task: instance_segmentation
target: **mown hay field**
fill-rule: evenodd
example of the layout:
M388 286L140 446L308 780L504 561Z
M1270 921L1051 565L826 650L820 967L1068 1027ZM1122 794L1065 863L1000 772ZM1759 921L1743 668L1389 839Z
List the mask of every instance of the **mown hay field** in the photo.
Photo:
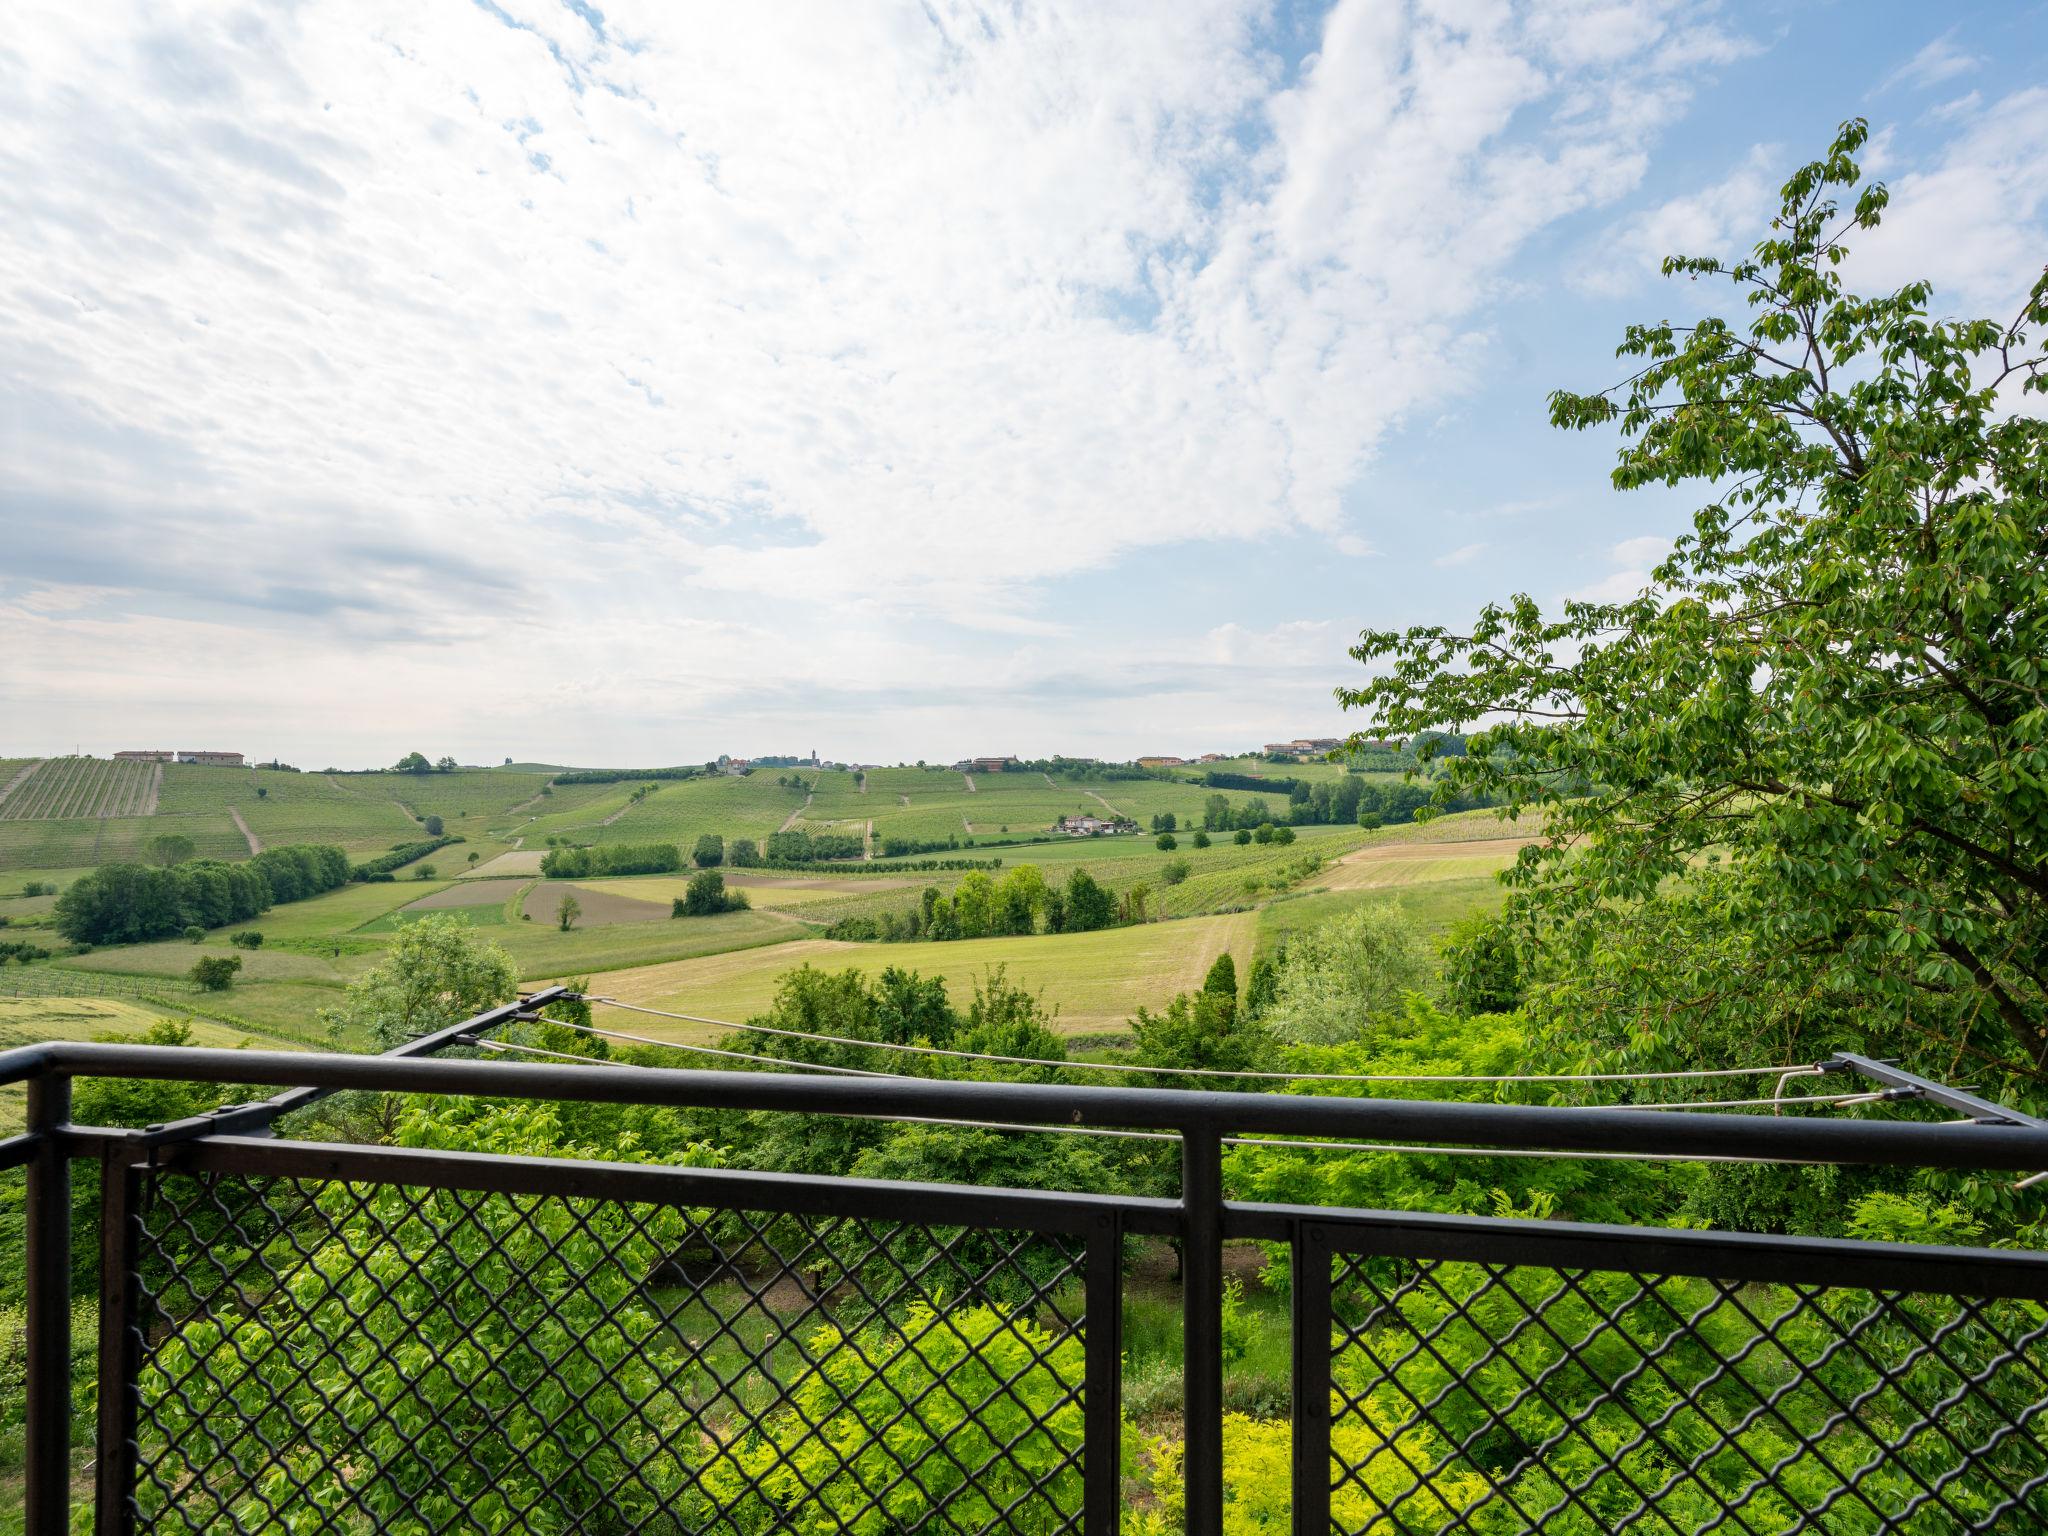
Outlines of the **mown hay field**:
M177 1012L136 1002L108 998L0 997L0 1049L52 1041L89 1041L105 1037L136 1041L163 1019L177 1016ZM193 1045L223 1048L278 1048L282 1042L196 1017L190 1020ZM26 1086L16 1084L0 1090L0 1134L14 1134L25 1128Z
M765 1010L783 973L805 963L835 971L853 967L872 975L889 966L943 978L954 999L966 999L992 966L1003 966L1010 980L1040 993L1045 1004L1059 1010L1058 1028L1074 1033L1123 1027L1139 1006L1160 1006L1177 992L1196 989L1219 953L1230 950L1241 968L1251 963L1257 924L1249 913L1076 934L885 945L837 943L813 939L600 975L592 980L595 991L640 1004L740 1021ZM685 1040L704 1040L716 1029L639 1016L631 1030Z

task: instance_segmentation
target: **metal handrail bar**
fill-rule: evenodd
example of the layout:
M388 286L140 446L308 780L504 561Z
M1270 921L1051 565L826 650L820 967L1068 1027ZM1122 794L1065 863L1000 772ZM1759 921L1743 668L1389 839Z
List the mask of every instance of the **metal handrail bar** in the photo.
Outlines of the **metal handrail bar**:
M0 1082L51 1074L426 1093L852 1115L969 1118L1042 1125L1126 1126L1219 1136L1242 1133L1442 1142L1495 1147L1714 1154L1853 1164L2029 1170L2048 1166L2048 1127L1796 1119L1459 1102L942 1080L840 1079L778 1073L335 1055L116 1044L60 1042L0 1054Z

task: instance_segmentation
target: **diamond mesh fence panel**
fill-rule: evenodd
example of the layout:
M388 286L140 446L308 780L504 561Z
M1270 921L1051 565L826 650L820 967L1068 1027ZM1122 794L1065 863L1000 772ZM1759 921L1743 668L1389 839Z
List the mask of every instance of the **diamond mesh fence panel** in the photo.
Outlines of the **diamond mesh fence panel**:
M2034 1303L1817 1285L1779 1285L1561 1268L1338 1255L1332 1255L1331 1526L1341 1532L1671 1536L1907 1532L1915 1536L2047 1530L2048 1313Z
M1083 1240L1076 1236L378 1184L169 1173L156 1179L134 1227L141 1360L135 1383L135 1524L146 1531L953 1532L1079 1530L1083 1487Z

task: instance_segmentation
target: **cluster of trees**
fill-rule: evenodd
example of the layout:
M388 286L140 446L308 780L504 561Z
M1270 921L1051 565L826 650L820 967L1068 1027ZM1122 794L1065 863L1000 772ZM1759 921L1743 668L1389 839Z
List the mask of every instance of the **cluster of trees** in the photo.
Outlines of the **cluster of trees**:
M693 875L686 888L685 894L672 900L672 917L708 916L749 909L750 903L744 891L727 889L722 873L715 869L706 868Z
M827 932L833 938L883 942L936 941L1031 934L1084 932L1148 920L1149 886L1138 882L1120 895L1077 867L1062 886L1048 883L1036 865L1016 865L998 880L980 869L968 872L949 895L927 886L916 905L902 912L842 919Z
M452 756L444 756L437 760L431 761L418 751L413 751L401 758L394 766L392 771L417 775L452 772L459 766Z
M835 833L815 833L800 828L768 834L764 846L765 862L771 864L798 864L862 858L866 851L864 838L858 835Z
M706 770L695 766L639 769L604 769L574 770L557 773L550 782L559 786L588 785L603 785L636 780L659 781L688 780L702 775Z
M243 863L191 859L168 867L125 864L104 865L74 880L55 903L53 919L59 932L76 943L126 943L171 937L193 927L208 929L254 917L274 904L300 900L347 884L352 871L344 851L327 845L291 845L268 849Z
M445 846L466 841L461 835L435 834L428 839L395 845L389 852L354 865L349 874L350 879L359 882L389 881L396 870Z
M726 854L725 842L721 834L706 833L699 836L695 843L692 860L699 869L711 869L725 862Z
M880 840L880 852L883 857L900 857L917 854L956 850L963 846L957 834L941 839L935 838L921 839L899 834L884 834Z
M544 855L540 863L543 876L565 879L677 872L684 866L678 845L665 843L611 844L592 847L557 846Z

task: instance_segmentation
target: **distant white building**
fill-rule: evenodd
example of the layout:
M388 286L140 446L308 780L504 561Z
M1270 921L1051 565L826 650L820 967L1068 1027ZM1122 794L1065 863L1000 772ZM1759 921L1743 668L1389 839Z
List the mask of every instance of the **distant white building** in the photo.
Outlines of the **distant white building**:
M177 751L175 760L180 763L213 766L244 766L245 756L240 752L189 750L182 749Z
M1113 835L1136 831L1136 823L1130 820L1099 817L1092 814L1083 813L1062 817L1055 829L1070 836L1092 836Z

